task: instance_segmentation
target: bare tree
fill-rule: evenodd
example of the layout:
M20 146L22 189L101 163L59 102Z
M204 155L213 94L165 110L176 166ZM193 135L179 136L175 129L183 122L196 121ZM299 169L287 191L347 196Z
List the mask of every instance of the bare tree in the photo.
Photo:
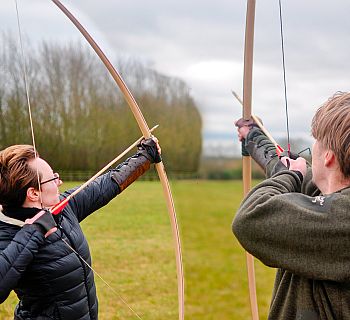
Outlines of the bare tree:
M53 43L43 42L39 48L29 48L30 56L25 59L37 145L40 153L58 169L73 170L95 170L119 153L140 135L140 131L126 102L100 62L87 47L82 47L80 43L71 43L64 46ZM201 118L196 105L189 93L187 86L182 80L169 77L159 73L136 60L118 60L118 68L133 92L150 126L159 123L160 127L156 134L160 139L167 167L174 171L191 172L198 170L201 151ZM0 53L0 143L1 149L13 143L31 143L27 106L23 77L22 62L15 42L10 35L3 35Z

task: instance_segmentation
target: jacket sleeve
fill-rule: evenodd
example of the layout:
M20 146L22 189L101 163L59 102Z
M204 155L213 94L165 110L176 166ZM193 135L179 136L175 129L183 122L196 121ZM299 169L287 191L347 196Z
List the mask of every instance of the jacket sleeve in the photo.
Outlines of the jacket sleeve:
M112 179L113 169L97 178L93 181L84 189L69 201L69 205L72 210L76 216L79 222L84 219L95 211L109 203L109 202L120 193L119 185ZM62 196L65 197L74 192L77 188L75 188L70 190L63 193Z
M3 303L7 298L10 293L16 286L22 275L26 270L28 265L32 262L34 255L38 252L39 248L44 242L44 236L35 225L26 225L18 231L12 240L1 239L0 242L0 303Z
M312 197L299 193L301 189L301 183L298 176L292 171L283 171L266 180L257 186L250 192L241 205L233 222L233 231L242 246L265 264L272 267L285 269L293 273L314 279L340 281L350 281L350 275L350 245L348 236L350 228L350 221L346 212L342 213L338 210L341 203L340 194L335 194L324 197Z
M312 171L311 167L309 163L307 163L307 170L301 186L301 193L311 196L316 196L320 194L320 190L317 187L313 182L312 177ZM278 172L287 170L286 169L285 167L278 158L273 158L267 166L266 169L266 178L270 178Z
M145 156L146 151L143 149L136 154L105 174L97 178L73 198L70 200L69 204L74 213L79 221L81 221L86 217L98 209L102 207L124 190L140 176L150 168L151 162L147 154ZM71 190L62 195L66 197L75 190Z
M247 137L244 141L245 148L251 156L255 161L264 171L267 178L270 178L277 173L283 171L287 169L283 163L280 160L277 154L276 149L274 145L264 133L258 128L252 128ZM308 195L313 196L320 194L320 192L314 184L312 180L312 172L310 164L307 163L307 173L303 180L301 193Z

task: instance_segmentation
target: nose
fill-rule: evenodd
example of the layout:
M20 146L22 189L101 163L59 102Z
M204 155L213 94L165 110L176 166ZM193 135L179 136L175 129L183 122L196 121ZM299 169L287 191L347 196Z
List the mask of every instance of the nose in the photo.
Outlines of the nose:
M54 173L54 175L56 178L56 180L55 181L57 186L60 187L58 186L62 185L63 182L62 181L60 178L59 173L55 172L57 173Z

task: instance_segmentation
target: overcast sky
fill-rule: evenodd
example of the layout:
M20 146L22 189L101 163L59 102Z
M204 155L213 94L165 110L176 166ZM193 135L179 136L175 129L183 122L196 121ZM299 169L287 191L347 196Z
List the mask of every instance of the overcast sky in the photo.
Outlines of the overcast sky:
M231 95L231 89L242 95L244 31L245 25L246 1L240 0L186 0L123 0L61 0L65 4L93 36L112 61L117 56L134 57L147 63L161 73L182 78L191 89L191 93L200 108L204 123L203 134L206 153L217 149L212 146L219 143L231 151L236 151L238 144L234 137L232 122L241 115L241 108ZM350 0L319 1L282 0L287 77L287 88L290 122L290 138L309 136L310 121L317 107L335 92L349 90L350 54ZM261 117L267 127L277 138L285 136L286 121L284 99L278 0L258 0L256 10L253 94L253 112ZM23 32L34 41L48 40L65 41L81 39L81 35L50 0L17 0L20 12L20 19ZM2 29L16 31L16 13L14 0L2 0L0 16Z

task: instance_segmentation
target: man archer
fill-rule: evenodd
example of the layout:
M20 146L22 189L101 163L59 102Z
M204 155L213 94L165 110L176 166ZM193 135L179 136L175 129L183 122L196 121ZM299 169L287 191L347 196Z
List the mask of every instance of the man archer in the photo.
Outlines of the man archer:
M239 137L252 158L265 170L267 179L252 189L242 203L234 219L232 228L235 235L245 249L268 266L278 268L269 315L269 319L327 320L332 319L350 319L350 93L337 93L318 109L312 120L311 132L315 140L312 150L312 167L308 165L305 159L300 157L295 160L285 157L279 159L273 144L252 122L237 121Z

